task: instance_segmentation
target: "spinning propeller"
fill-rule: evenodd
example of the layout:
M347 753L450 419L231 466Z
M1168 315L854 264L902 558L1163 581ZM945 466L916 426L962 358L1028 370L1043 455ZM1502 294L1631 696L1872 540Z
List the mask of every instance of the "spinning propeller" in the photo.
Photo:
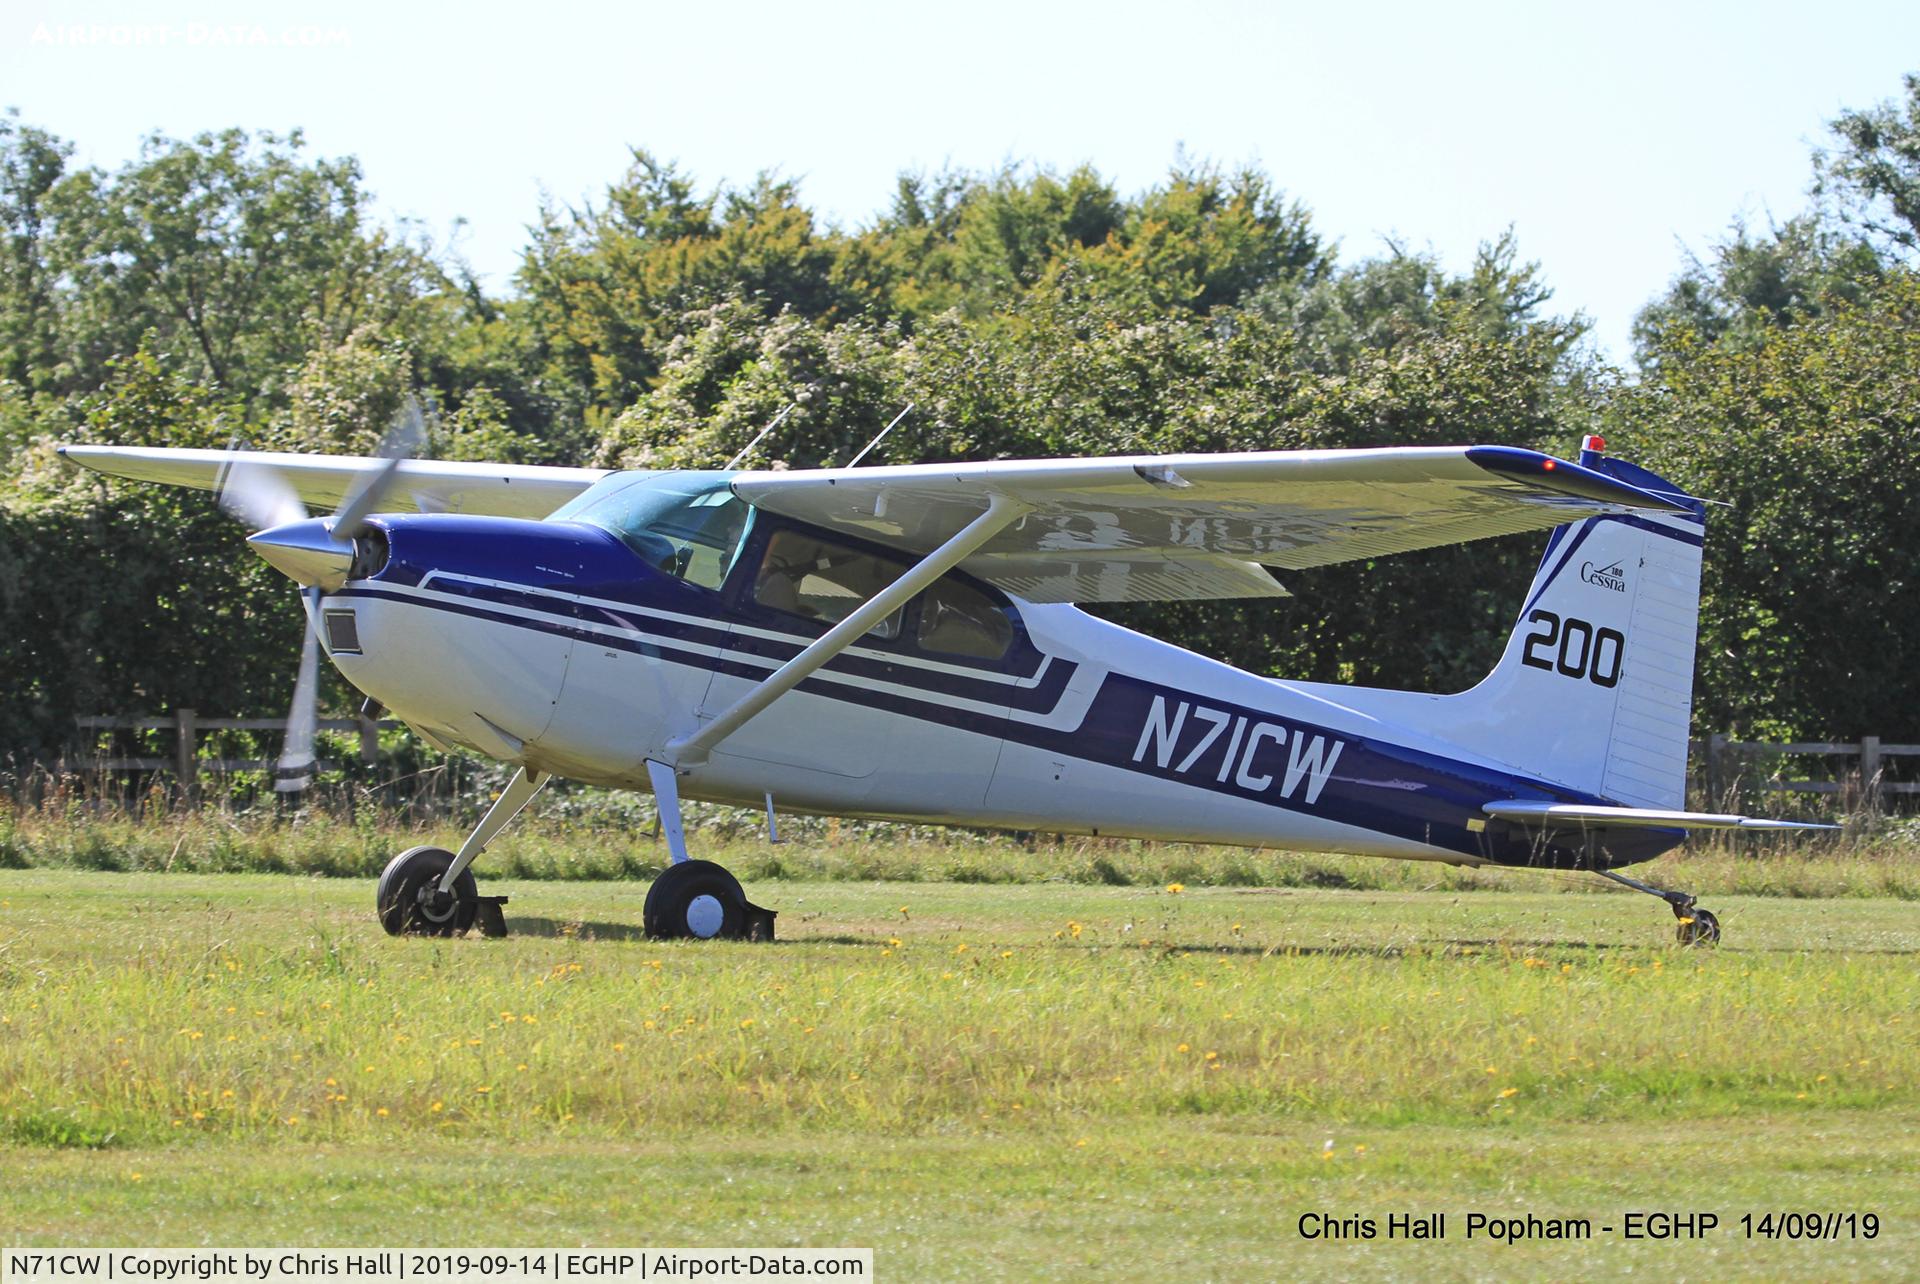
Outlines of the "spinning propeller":
M255 531L247 541L263 558L301 584L306 620L301 658L283 748L275 769L276 792L301 792L311 783L316 758L319 606L325 592L343 585L358 554L357 540L369 530L367 520L399 477L402 463L419 449L425 438L424 418L417 402L410 396L381 444L381 465L355 484L332 517L314 521L289 479L275 468L252 459L240 448L231 449L215 486L216 499L223 510Z

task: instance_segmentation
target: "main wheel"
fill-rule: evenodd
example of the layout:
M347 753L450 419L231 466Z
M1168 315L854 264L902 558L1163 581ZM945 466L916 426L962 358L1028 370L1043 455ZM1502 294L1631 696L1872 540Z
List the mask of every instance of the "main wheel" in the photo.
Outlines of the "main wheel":
M747 933L750 906L738 881L725 868L707 860L688 860L670 865L654 882L648 891L643 910L643 926L649 939L694 938L698 939L739 938Z
M382 873L377 887L377 909L383 928L391 935L405 934L450 937L462 935L472 927L479 909L476 885L470 870L462 871L450 893L439 892L439 882L453 863L454 854L444 849L422 846L407 850L394 858Z
M1720 943L1721 931L1717 919L1711 912L1694 906L1679 922L1677 930L1677 941L1683 948L1699 945L1711 946Z

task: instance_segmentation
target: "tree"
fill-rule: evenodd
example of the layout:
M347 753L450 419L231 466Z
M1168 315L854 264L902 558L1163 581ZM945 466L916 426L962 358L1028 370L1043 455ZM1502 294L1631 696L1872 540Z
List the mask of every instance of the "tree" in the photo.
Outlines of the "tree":
M1816 193L1834 198L1841 221L1859 228L1897 254L1920 254L1920 74L1910 73L1903 77L1906 100L1885 102L1868 109L1846 111L1829 125L1839 141L1838 150L1816 154Z
M1831 301L1817 314L1755 334L1751 343L1731 345L1683 328L1667 332L1656 372L1620 393L1611 409L1617 439L1674 481L1718 502L1708 513L1695 718L1701 728L1784 738L1920 737L1920 551L1913 538L1920 519L1920 382L1920 274L1895 269L1856 301Z

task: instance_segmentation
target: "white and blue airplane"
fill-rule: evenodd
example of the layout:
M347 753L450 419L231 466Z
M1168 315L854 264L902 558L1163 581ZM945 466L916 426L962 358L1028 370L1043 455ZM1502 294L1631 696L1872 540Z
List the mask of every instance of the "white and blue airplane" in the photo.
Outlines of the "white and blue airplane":
M393 858L377 886L380 921L391 934L505 930L496 899L479 896L470 865L552 777L654 792L672 862L648 890L644 928L655 937L772 937L773 920L722 866L691 858L680 816L683 797L806 813L1593 872L1668 901L1684 944L1717 942L1719 923L1691 898L1617 873L1679 845L1690 830L1820 827L1683 810L1705 505L1588 437L1577 462L1504 446L1320 450L770 471L625 471L203 450L66 446L66 459L118 476L215 490L258 530L251 546L306 589L311 619L287 774L310 773L314 637L346 680L439 749L466 748L519 770L458 852L418 846ZM1473 689L1448 695L1264 678L1086 614L1075 603L1285 595L1273 573L1531 530L1552 531L1499 664Z

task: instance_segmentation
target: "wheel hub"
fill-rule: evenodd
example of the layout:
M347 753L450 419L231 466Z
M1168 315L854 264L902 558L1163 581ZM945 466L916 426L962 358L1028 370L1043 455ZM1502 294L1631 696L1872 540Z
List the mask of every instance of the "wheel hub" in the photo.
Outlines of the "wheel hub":
M699 939L711 939L719 933L724 923L725 910L721 901L711 894L700 894L690 899L686 911L686 925L690 934Z

